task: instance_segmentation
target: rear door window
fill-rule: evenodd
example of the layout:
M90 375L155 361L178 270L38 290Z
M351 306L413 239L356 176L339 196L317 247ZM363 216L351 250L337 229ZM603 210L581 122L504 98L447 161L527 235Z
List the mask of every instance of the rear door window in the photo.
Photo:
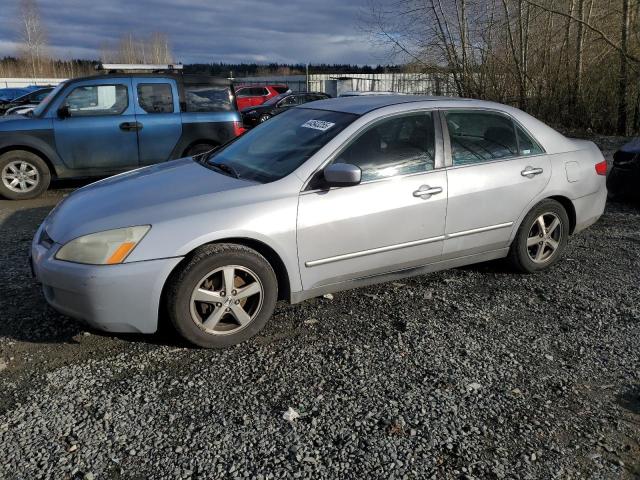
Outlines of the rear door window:
M520 155L526 156L527 155L536 155L544 153L542 149L535 140L532 139L520 126L516 126L517 136L518 134L519 151Z
M228 111L234 110L231 93L228 87L205 85L184 85L185 92L186 108L186 112L205 112Z
M451 153L454 166L472 164L514 157L519 155L518 144L514 123L509 117L495 112L471 110L467 111L456 110L445 112L451 145Z
M63 105L68 107L71 116L88 116L111 115L120 115L128 108L128 91L127 86L119 84L120 85L96 85L80 86L73 89L66 98Z
M171 86L170 84L158 83L154 83L144 84L142 83L137 85L138 102L141 108L146 112L151 114L158 113L173 113L174 109L173 96Z

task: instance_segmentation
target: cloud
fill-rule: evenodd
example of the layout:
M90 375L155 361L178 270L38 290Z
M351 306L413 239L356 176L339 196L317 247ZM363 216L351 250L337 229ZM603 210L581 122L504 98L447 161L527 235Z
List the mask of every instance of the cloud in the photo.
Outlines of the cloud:
M168 33L176 58L184 63L205 62L357 63L362 65L385 61L360 28L358 19L366 8L366 0L290 0L287 4L281 0L140 0L135 1L117 0L88 1L84 0L39 0L43 22L46 26L52 54L65 58L98 58L102 47L107 44L113 44L124 34L130 32L142 37L156 31ZM15 21L18 10L4 9L0 25L0 55L16 54L12 44L16 39Z

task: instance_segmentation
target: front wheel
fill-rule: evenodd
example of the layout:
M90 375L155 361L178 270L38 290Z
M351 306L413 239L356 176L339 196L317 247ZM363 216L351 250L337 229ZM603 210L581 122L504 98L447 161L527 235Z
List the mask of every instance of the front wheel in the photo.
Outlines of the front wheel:
M214 244L201 247L177 273L171 281L167 296L167 304L169 317L177 331L187 340L197 345L208 348L218 348L237 344L254 336L261 330L273 313L278 296L277 279L273 269L265 258L257 252L245 246L233 244Z
M47 165L41 158L33 153L26 151L16 150L0 155L0 195L10 200L16 200L31 199L37 197L47 190L51 179L51 174Z
M520 226L512 244L509 257L514 267L519 270L528 273L540 271L548 268L559 260L566 246L570 229L569 219L565 209L558 201L547 199L536 205L527 215Z
M262 114L259 118L259 123L262 123L268 120L272 117L270 114Z

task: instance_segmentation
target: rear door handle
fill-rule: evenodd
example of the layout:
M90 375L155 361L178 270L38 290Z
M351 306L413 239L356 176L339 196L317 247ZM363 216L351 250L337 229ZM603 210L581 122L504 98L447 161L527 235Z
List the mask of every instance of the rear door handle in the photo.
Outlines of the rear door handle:
M142 129L143 125L139 122L124 122L119 125L120 129L124 131L137 131Z
M525 169L521 171L521 175L525 177L532 178L534 177L532 176L538 175L543 173L543 169L541 168L537 168L529 166L528 165Z
M436 194L442 193L443 190L442 187L431 187L428 185L421 185L419 189L413 192L413 196L419 198L423 199L427 199Z

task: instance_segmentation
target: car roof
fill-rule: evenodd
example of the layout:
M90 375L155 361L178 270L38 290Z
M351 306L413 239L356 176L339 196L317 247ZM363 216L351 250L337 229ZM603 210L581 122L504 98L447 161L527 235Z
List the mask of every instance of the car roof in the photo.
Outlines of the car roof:
M389 106L394 105L418 102L432 102L445 101L449 102L453 101L457 102L490 103L475 101L470 99L451 97L441 97L422 95L399 95L373 95L355 96L332 98L316 101L307 108L336 111L361 115L377 109Z
M158 72L143 72L139 73L133 72L117 72L99 73L95 75L73 78L66 80L67 84L90 80L97 80L115 78L171 78L180 81L185 85L204 85L227 86L231 84L230 80L225 78L211 75L182 73L173 71L162 71Z

